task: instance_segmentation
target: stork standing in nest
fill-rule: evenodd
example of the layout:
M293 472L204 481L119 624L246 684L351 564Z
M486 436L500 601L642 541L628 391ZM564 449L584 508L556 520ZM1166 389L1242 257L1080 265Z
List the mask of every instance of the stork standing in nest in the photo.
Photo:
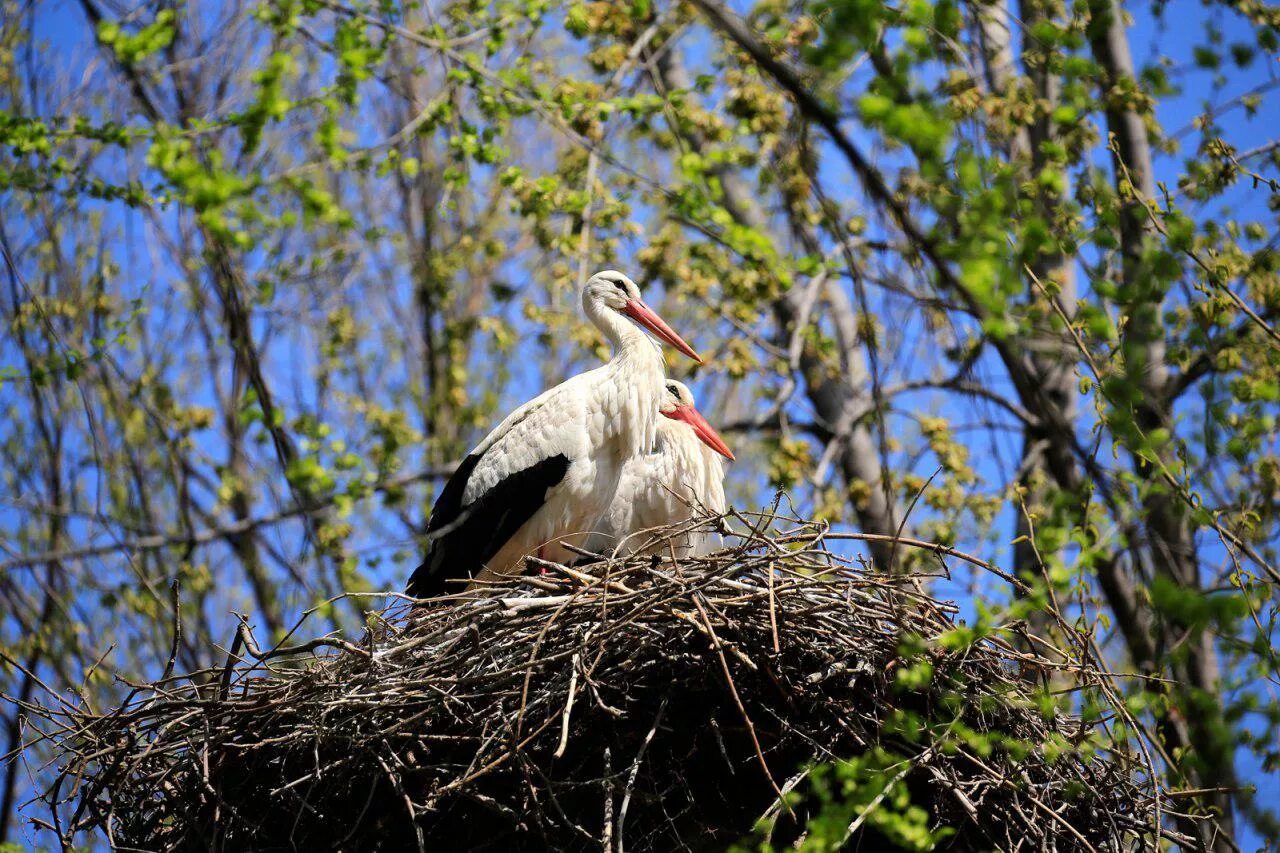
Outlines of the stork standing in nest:
M624 468L613 500L589 541L586 549L599 554L648 553L660 548L665 555L666 541L654 544L646 531L690 521L700 515L720 515L726 510L722 457L733 460L734 455L719 435L698 411L691 392L683 383L667 379L660 411L664 417L658 424L656 451L631 458ZM672 537L672 546L678 558L700 556L718 548L718 537L708 530L695 530Z
M659 413L666 392L662 354L641 327L701 364L700 356L644 302L634 281L618 271L603 271L592 276L584 286L581 299L584 313L612 345L614 357L604 366L573 377L516 409L464 459L438 496L428 523L426 558L409 579L407 594L421 599L461 588L447 583L464 579L491 581L521 573L526 555L564 562L574 555L564 544L581 545L614 496L625 462L653 447Z

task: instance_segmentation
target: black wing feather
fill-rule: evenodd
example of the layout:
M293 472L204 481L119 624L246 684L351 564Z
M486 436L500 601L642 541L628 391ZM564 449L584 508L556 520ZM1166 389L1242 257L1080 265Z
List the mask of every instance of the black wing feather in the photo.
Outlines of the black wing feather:
M433 508L427 530L430 541L424 561L410 577L406 593L417 598L425 598L456 590L446 589L447 580L473 577L511 538L545 502L547 491L562 481L569 466L569 459L564 453L549 457L529 467L510 474L470 504L462 506L462 498L469 478L480 461L482 454L472 454L463 461L444 487Z

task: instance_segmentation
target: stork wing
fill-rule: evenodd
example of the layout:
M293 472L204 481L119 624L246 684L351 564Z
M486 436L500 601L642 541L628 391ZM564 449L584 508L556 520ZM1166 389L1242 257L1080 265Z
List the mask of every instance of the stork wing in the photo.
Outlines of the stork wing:
M407 591L418 598L443 593L446 580L473 577L545 503L548 490L562 481L572 459L589 451L585 430L584 393L591 374L579 374L516 409L476 447L452 476L436 501L428 525L429 547L423 564L412 574Z
M598 369L574 376L549 389L510 413L472 452L482 457L474 466L459 496L461 505L470 505L507 478L560 453L572 460L591 451L588 434L590 415L585 409L591 386L602 369Z
M448 580L473 577L511 538L545 502L547 491L562 480L569 466L569 458L562 453L547 457L531 466L509 474L465 507L461 503L467 482L484 454L472 454L465 459L443 489L433 509L428 527L430 542L425 560L411 575L406 592L418 599L444 594Z

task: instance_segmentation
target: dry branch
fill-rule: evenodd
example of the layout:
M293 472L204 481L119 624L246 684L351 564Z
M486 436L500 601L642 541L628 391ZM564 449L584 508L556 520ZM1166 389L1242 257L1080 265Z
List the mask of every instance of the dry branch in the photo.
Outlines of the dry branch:
M166 678L134 693L110 714L59 703L27 710L57 751L60 777L44 795L55 831L68 843L81 832L103 833L116 845L145 849L470 849L478 847L632 850L721 847L748 836L766 815L774 845L797 839L818 805L805 782L809 767L881 749L904 759L891 772L955 849L1127 850L1153 846L1165 793L1135 743L1115 740L1114 723L1128 719L1112 677L1068 649L1040 658L1019 650L1003 630L966 645L938 641L955 635L955 609L920 592L908 577L882 575L828 550L825 526L765 516L736 518L749 532L728 535L728 549L700 560L620 559L432 603L410 614L403 603L376 618L360 643L316 656L270 650L241 635L228 689L221 669ZM1021 675L1039 669L1091 711L1087 720L1046 706ZM852 821L853 838L884 848L869 809ZM924 662L933 676L907 688L900 674ZM940 565L948 552L928 546ZM336 641L302 644L315 651Z

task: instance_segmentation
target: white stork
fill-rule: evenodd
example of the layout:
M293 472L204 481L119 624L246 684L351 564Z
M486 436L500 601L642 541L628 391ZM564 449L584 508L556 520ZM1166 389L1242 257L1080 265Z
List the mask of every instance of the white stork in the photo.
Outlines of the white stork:
M580 544L612 500L624 462L652 446L665 384L662 352L637 326L644 328L701 364L700 356L642 300L636 284L621 272L603 271L589 278L580 297L585 315L613 345L613 358L604 366L572 377L516 409L465 458L438 496L427 525L427 556L408 581L407 594L420 598L446 593L446 582L459 579L490 580L521 573L523 559L534 552L546 559L564 561L573 555L561 543Z
M665 554L667 546L650 544L644 531L685 522L704 513L721 514L726 510L722 456L732 461L735 457L719 435L696 409L691 391L679 381L667 380L660 412L666 418L659 423L656 451L631 458L625 465L613 500L589 541L586 549L602 554L660 551ZM717 538L713 533L700 531L678 537L672 542L677 557L698 556L717 549Z

